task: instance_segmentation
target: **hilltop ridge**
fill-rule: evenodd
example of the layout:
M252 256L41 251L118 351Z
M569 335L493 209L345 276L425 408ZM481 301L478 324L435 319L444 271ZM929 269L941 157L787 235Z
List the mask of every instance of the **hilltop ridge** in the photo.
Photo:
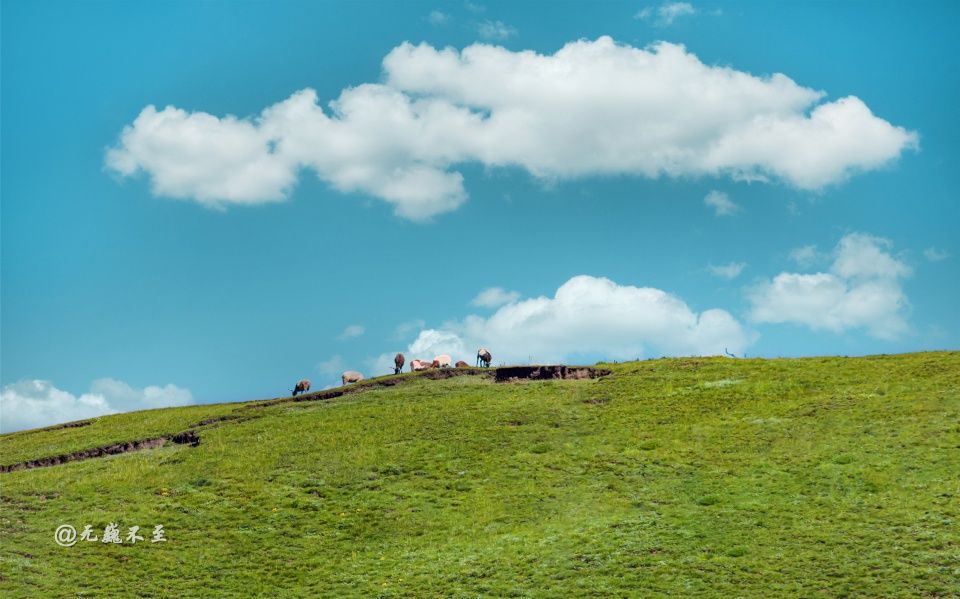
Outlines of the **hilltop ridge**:
M80 425L0 435L0 463L8 465L140 439L153 439L194 429L200 443L161 443L149 450L0 473L3 551L0 557L0 591L5 596L203 596L216 587L218 596L732 596L955 596L960 594L956 561L958 504L956 481L960 435L960 352L934 352L893 356L787 359L680 358L600 365L601 378L530 380L498 385L494 368L480 376L406 375L370 380L367 388L311 401L276 400L193 406L108 416ZM167 543L104 544L98 541L59 547L52 536L59 525L90 526L99 537L111 522L121 527L164 525Z

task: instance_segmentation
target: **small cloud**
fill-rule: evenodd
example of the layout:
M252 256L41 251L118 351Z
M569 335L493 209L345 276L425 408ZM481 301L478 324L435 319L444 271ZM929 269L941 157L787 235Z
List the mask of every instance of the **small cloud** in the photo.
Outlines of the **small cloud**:
M464 5L465 9L473 13L477 14L485 12L486 8L485 6L478 3L471 2L470 0L465 0Z
M909 310L909 301L903 290L902 280L911 274L910 267L890 253L892 243L886 239L862 233L851 233L842 238L833 253L833 261L828 271L809 274L783 272L772 279L760 283L749 292L748 298L752 304L750 319L761 323L791 323L805 325L814 330L826 330L839 333L852 329L862 329L875 338L889 340L896 339L910 330L905 316Z
M729 199L728 194L715 190L711 190L704 199L704 204L715 211L716 216L731 216L739 211L739 206Z
M415 319L398 324L394 331L394 339L401 339L408 336L411 332L420 330L425 327L425 321L422 319Z
M815 245L807 245L793 249L789 254L789 258L799 266L804 267L808 267L814 264L820 257L820 255Z
M169 384L163 387L157 386L148 386L142 389L134 388L122 381L110 378L101 378L92 382L90 392L105 397L109 403L120 411L128 411L136 409L146 409L187 405L193 403L192 393L187 389L180 388L173 384Z
M517 301L520 296L519 292L505 290L499 287L491 287L480 292L470 303L475 306L490 308L494 308Z
M685 2L674 2L663 4L656 8L650 7L646 7L637 12L634 16L634 19L648 21L652 20L654 25L658 27L666 27L672 25L677 18L684 16L690 16L696 14L697 10L689 3Z
M361 336L365 333L365 327L358 325L351 325L346 327L342 333L336 338L339 340L344 340L354 338Z
M316 369L319 374L329 377L339 376L345 369L343 360L340 355L335 355L328 359L318 362L316 366Z
M728 264L716 266L710 265L708 268L713 275L730 280L731 280L739 276L745 267L747 263L737 262L732 262Z
M444 13L438 10L432 10L427 17L427 20L430 24L439 26L445 24L450 21L451 18L450 15Z
M929 247L924 250L923 254L926 259L932 262L937 262L942 261L950 257L952 255L946 250L941 250L933 247Z
M480 36L486 39L501 41L505 40L517 34L517 29L498 20L496 21L486 20L477 25L477 29Z

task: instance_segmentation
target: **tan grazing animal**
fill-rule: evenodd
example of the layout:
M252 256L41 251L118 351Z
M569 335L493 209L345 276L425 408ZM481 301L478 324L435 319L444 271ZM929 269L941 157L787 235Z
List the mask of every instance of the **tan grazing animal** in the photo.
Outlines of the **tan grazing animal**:
M425 370L431 367L431 364L422 360L414 359L410 363L411 372L416 371L420 371Z
M401 353L397 353L394 360L395 366L395 374L400 374L404 365L405 361L405 356Z
M352 383L356 383L364 379L364 376L360 373L356 371L347 371L342 374L342 384L345 385Z
M456 361L455 367L458 368L466 368L470 366L465 362L466 361L461 360L457 362Z
M477 355L477 366L489 367L492 359L491 353L485 348L479 348Z
M310 380L304 379L297 382L293 391L293 396L295 396L299 393L304 393L310 390L311 385Z
M449 368L452 363L452 358L448 355L439 355L435 357L433 363L430 365L435 368Z

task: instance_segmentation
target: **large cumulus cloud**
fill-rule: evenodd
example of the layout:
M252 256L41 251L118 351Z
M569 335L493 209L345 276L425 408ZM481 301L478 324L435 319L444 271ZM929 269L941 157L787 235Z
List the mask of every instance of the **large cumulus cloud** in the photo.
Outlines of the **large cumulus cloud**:
M549 363L577 361L587 358L623 360L665 355L721 355L725 350L740 353L752 342L754 335L729 313L723 309L692 310L681 298L659 289L619 284L607 278L579 275L563 283L551 297L543 296L525 299L515 299L501 306L488 316L474 314L436 328L422 329L407 349L408 357L432 359L437 354L448 354L457 359L471 360L479 346L490 347L496 363ZM384 354L371 365L375 372L388 371L394 354Z
M347 88L324 109L313 89L303 89L248 119L146 106L106 155L107 168L125 177L146 172L155 194L216 206L281 201L289 195L302 169L310 169L336 190L366 194L389 202L399 216L420 221L457 208L468 196L458 165L477 163L490 167L518 166L539 179L556 180L607 174L623 174L646 177L718 176L779 181L812 191L843 180L855 172L879 168L918 143L916 134L874 115L862 99L852 96L824 102L825 93L799 85L785 75L757 76L728 67L706 65L682 46L664 42L640 49L602 38L570 42L551 55L510 49L477 43L461 50L403 43L383 58L384 81Z

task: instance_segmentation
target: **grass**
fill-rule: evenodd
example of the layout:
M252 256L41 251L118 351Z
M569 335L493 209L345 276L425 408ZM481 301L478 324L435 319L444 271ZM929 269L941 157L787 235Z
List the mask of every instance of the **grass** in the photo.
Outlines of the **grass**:
M604 379L497 384L476 376L430 381L409 374L410 383L320 402L286 403L248 411L255 419L218 422L202 429L199 447L174 446L0 475L0 595L7 597L199 596L562 597L678 596L753 597L958 597L960 588L960 352L891 356L786 360L670 359L609 365L614 374ZM224 404L110 416L86 427L0 436L0 462L6 464L114 442L177 432L205 418L227 414L238 405ZM92 525L99 536L111 521L125 527L164 524L168 543L55 545L52 534L59 524Z

